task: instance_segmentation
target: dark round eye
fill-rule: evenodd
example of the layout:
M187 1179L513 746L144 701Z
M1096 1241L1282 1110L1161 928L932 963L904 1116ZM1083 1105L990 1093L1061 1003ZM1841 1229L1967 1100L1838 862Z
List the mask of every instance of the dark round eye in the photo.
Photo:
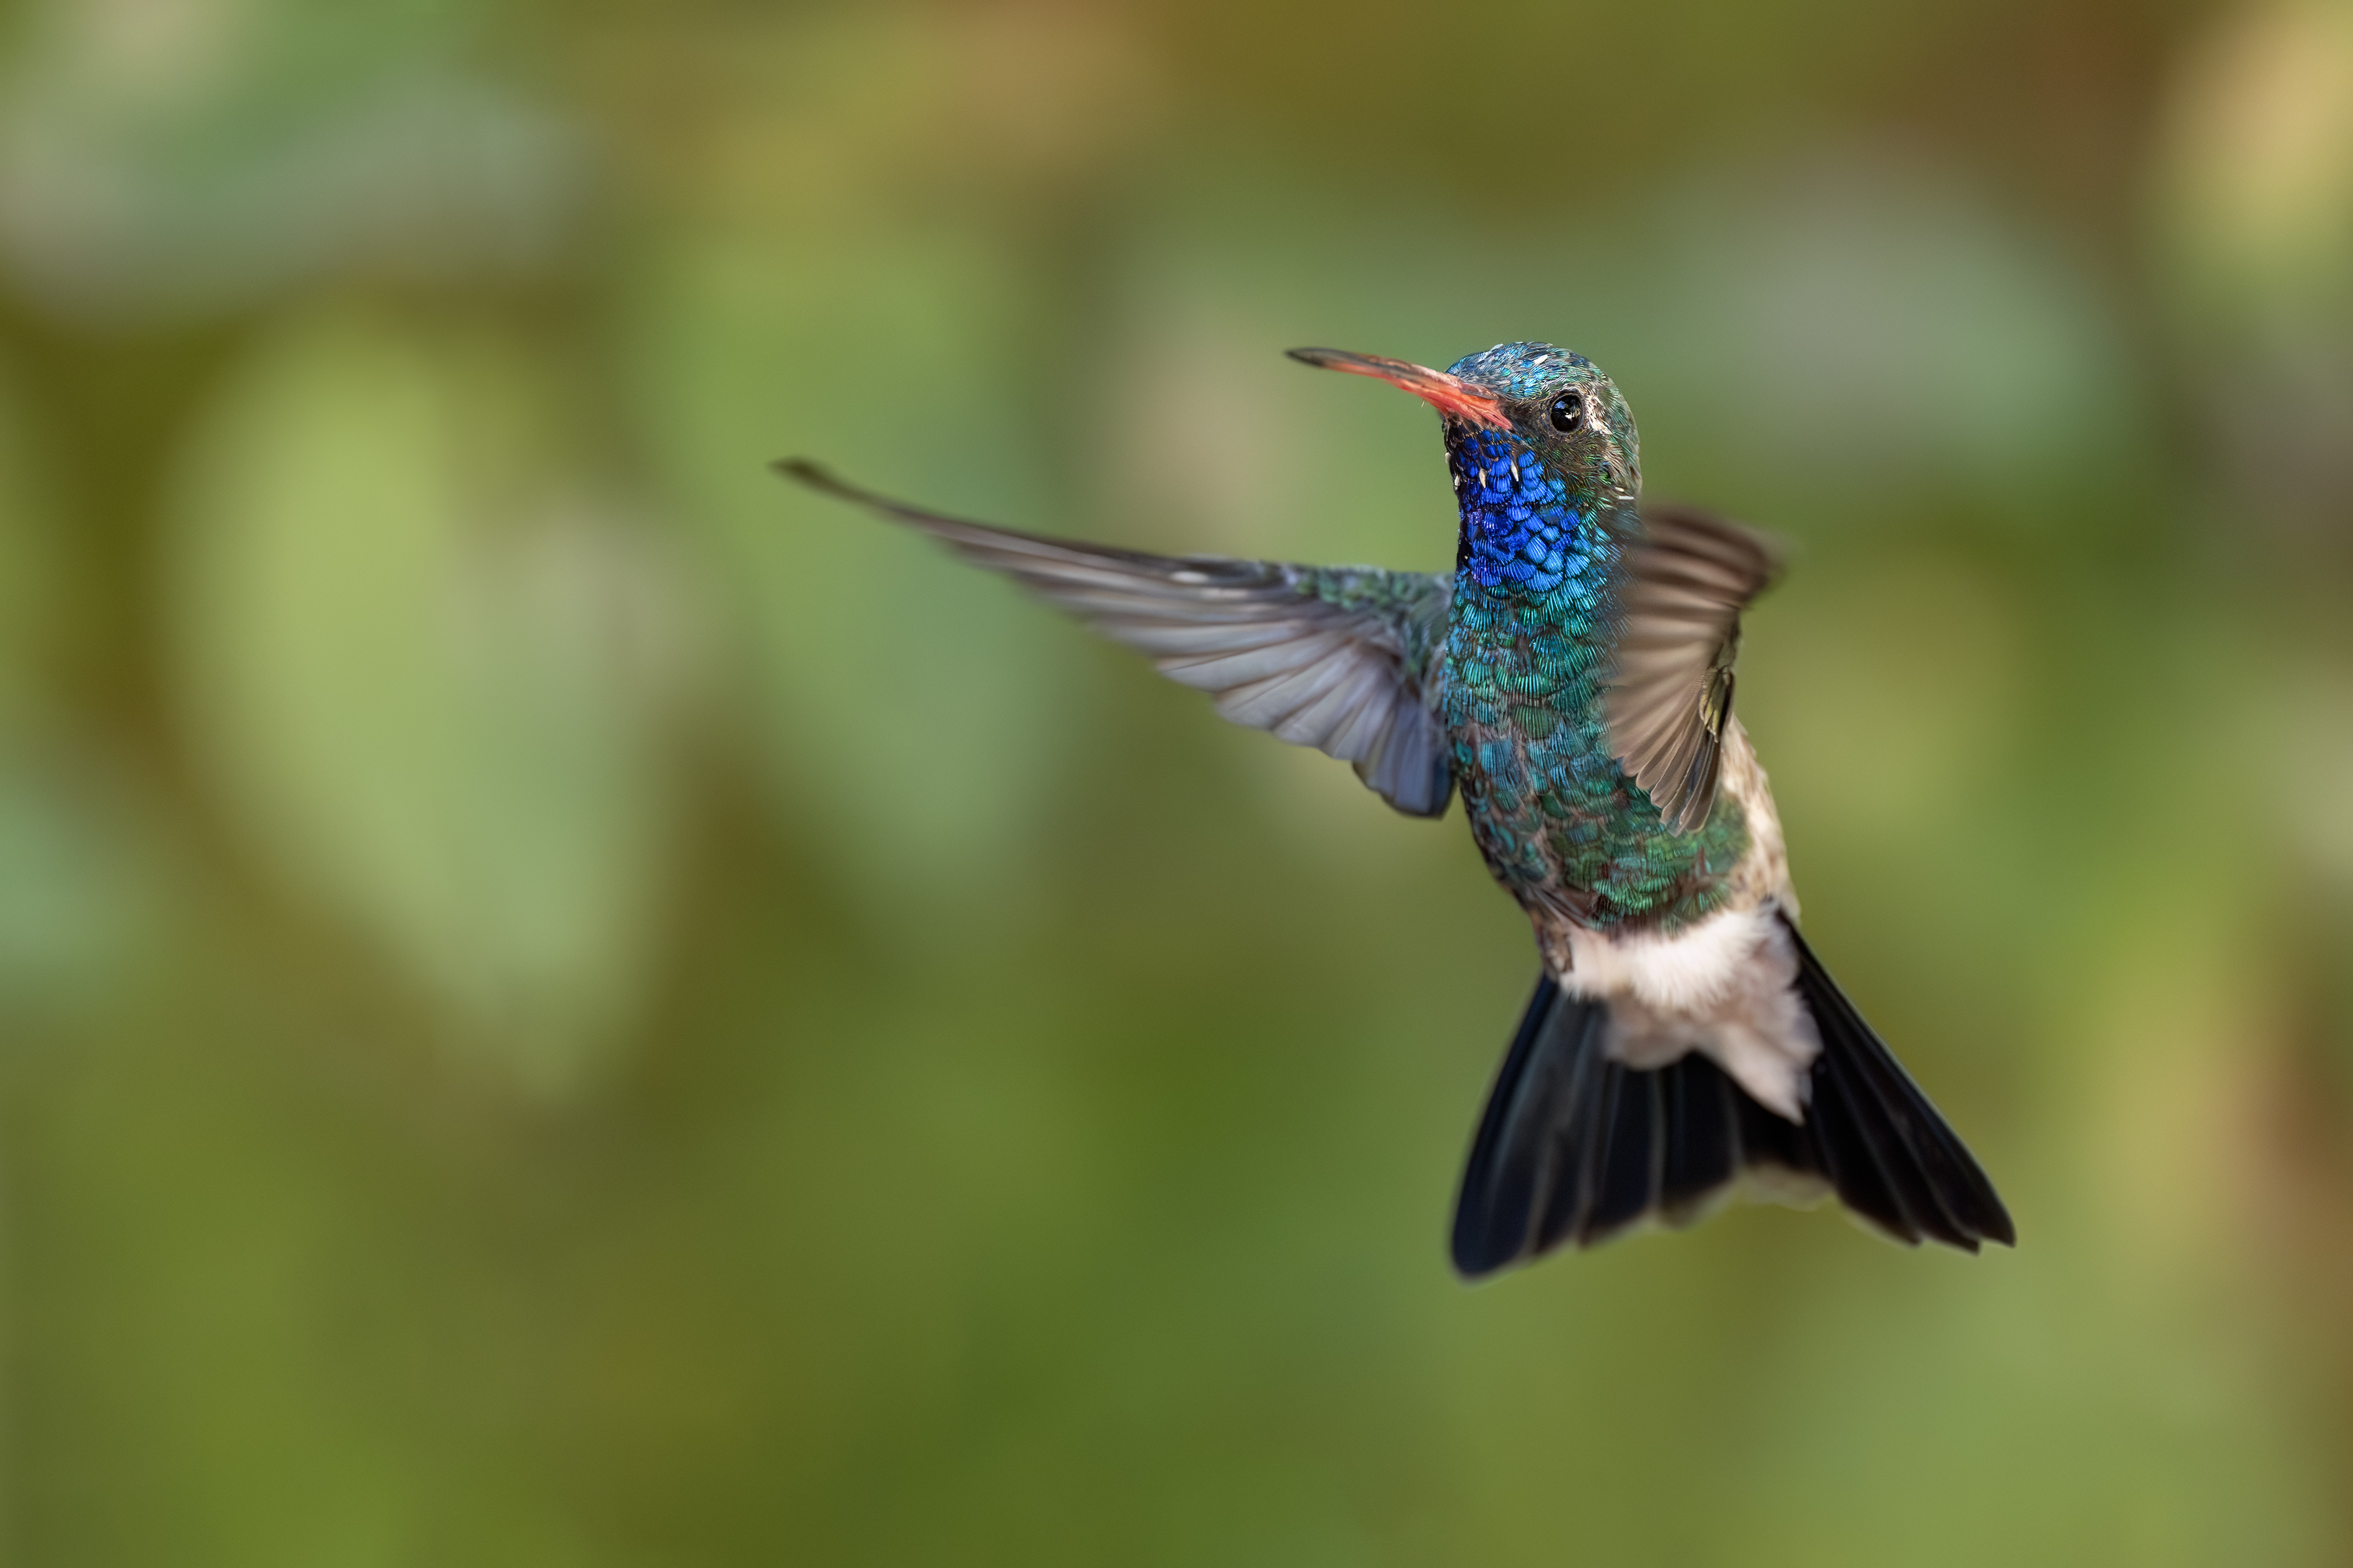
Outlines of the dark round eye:
M1586 412L1581 399L1576 394L1563 394L1553 401L1548 411L1549 423L1556 431L1568 432L1576 430L1583 425Z

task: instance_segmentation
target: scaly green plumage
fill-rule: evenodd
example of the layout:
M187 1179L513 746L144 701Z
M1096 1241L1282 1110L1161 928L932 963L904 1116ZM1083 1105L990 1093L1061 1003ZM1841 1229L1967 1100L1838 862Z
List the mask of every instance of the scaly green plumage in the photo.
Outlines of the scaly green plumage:
M1535 599L1501 596L1458 580L1447 639L1440 707L1452 744L1456 778L1475 839L1495 876L1525 904L1551 906L1584 924L1606 929L1630 921L1671 929L1717 907L1725 879L1749 847L1745 813L1730 795L1720 795L1701 833L1672 834L1656 807L1609 756L1601 709L1606 660L1593 613L1562 589Z

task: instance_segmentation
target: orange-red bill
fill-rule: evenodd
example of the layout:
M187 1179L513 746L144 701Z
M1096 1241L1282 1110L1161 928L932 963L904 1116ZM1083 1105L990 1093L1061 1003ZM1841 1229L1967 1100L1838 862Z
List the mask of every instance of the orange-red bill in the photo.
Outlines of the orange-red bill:
M1448 373L1394 359L1321 348L1298 348L1288 351L1289 357L1314 366L1379 378L1418 396L1448 416L1491 428L1508 428L1510 422L1496 397Z

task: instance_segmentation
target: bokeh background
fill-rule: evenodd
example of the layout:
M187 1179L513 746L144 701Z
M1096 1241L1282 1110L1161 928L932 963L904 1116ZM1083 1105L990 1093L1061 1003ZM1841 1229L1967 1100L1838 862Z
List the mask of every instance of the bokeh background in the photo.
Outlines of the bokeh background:
M14 0L0 32L0 1541L35 1564L2316 1564L2353 1562L2353 10L2340 0L1402 5L1182 3L765 5L710 0ZM1444 1267L1442 1227L1474 1111L1535 971L1530 942L1460 827L1396 818L1335 763L1219 724L1199 700L927 547L777 483L766 461L799 452L944 509L1145 547L1442 568L1453 524L1432 420L1409 399L1283 362L1303 342L1444 362L1525 336L1577 346L1613 372L1642 419L1651 489L1728 510L1794 542L1795 570L1751 620L1741 702L1779 791L1815 942L2000 1179L2023 1245L1980 1259L1886 1247L1828 1213L1748 1209L1465 1289Z

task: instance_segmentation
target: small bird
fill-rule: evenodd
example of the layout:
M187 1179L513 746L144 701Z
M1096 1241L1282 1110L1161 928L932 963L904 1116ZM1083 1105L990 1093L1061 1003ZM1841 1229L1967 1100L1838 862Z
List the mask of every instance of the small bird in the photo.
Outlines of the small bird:
M1732 712L1742 610L1776 574L1777 553L1761 535L1697 510L1641 503L1637 426L1619 388L1584 356L1541 342L1511 342L1463 358L1446 370L1326 348L1289 351L1295 361L1387 381L1438 410L1460 513L1452 575L1193 556L1171 558L1014 531L934 514L855 489L803 459L776 465L787 477L934 535L969 562L1004 573L1211 698L1223 717L1343 759L1399 813L1436 818L1458 789L1479 852L1531 920L1543 970L1484 1106L1460 1188L1451 1238L1454 1268L1474 1280L1570 1243L1588 1247L1648 1220L1681 1228L1735 1194L1807 1206L1831 1192L1866 1226L1909 1246L1928 1238L1975 1253L1983 1240L2015 1245L2010 1217L1971 1154L1829 975L1802 936L1777 810L1751 742Z

